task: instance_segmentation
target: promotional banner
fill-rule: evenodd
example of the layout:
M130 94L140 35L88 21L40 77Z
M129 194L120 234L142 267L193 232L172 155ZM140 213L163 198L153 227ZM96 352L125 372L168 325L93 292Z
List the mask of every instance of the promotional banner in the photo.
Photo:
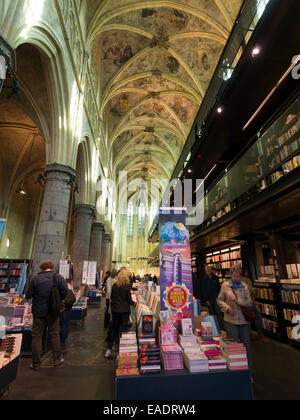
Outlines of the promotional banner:
M60 260L59 274L65 279L69 279L69 275L70 265L69 265L67 260Z
M193 293L192 278L191 255L189 233L186 214L183 209L180 215L175 213L179 210L170 210L168 214L164 214L164 209L160 209L159 224L160 252L160 276L161 298L161 311L170 311L174 325L179 328L181 324L181 319L186 318L192 318L194 321L193 306Z
M90 285L95 285L96 281L97 263L98 262L90 261L88 267L88 273L87 284Z

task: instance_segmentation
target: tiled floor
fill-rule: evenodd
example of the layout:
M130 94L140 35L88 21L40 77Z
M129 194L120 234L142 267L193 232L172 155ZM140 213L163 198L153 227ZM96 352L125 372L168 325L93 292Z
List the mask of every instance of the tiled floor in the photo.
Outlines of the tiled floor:
M49 358L44 361L43 368L40 372L34 372L29 369L30 359L26 358L21 360L18 378L11 387L7 400L114 400L114 383L115 361L107 360L103 357L105 349L104 344L104 304L100 307L89 307L87 318L83 326L72 324L69 343L65 351L65 364L59 368L53 369ZM300 400L300 352L287 345L272 341L269 345L254 340L253 345L254 368L253 375L255 383L254 388L255 398L259 400L295 399Z

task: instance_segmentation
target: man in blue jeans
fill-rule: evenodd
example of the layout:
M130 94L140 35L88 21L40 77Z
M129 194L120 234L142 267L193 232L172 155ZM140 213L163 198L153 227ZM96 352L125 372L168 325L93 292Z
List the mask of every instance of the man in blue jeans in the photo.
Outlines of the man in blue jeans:
M221 288L220 282L218 276L214 274L211 266L206 266L205 271L206 273L202 281L202 290L205 302L208 307L209 313L210 315L214 315L217 319L221 330L224 330L224 325L222 313L217 303L217 299L219 295Z

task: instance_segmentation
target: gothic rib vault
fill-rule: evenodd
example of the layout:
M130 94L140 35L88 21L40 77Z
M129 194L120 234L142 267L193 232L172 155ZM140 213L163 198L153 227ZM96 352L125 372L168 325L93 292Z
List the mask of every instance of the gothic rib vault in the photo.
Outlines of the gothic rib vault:
M129 180L140 177L142 172L145 179L170 177L197 113L243 0L197 0L165 1L105 0L97 2L89 0L88 37L93 46L94 58L99 76L98 85L98 94L108 149L112 154L112 168L116 175L122 170L127 170Z

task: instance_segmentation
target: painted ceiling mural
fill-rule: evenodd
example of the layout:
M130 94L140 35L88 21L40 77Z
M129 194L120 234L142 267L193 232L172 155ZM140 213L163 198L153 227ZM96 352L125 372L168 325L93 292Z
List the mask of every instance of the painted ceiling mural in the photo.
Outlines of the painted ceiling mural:
M200 105L202 101L242 3L242 0L159 0L154 1L118 0L101 0L95 9L96 0L89 0L93 5L93 13L89 18L89 37L93 43L95 60L98 66L100 93L99 101L105 124L109 148L113 158L113 168L117 173L121 170L128 170L130 178L140 177L142 172L145 178L169 178L179 157Z

